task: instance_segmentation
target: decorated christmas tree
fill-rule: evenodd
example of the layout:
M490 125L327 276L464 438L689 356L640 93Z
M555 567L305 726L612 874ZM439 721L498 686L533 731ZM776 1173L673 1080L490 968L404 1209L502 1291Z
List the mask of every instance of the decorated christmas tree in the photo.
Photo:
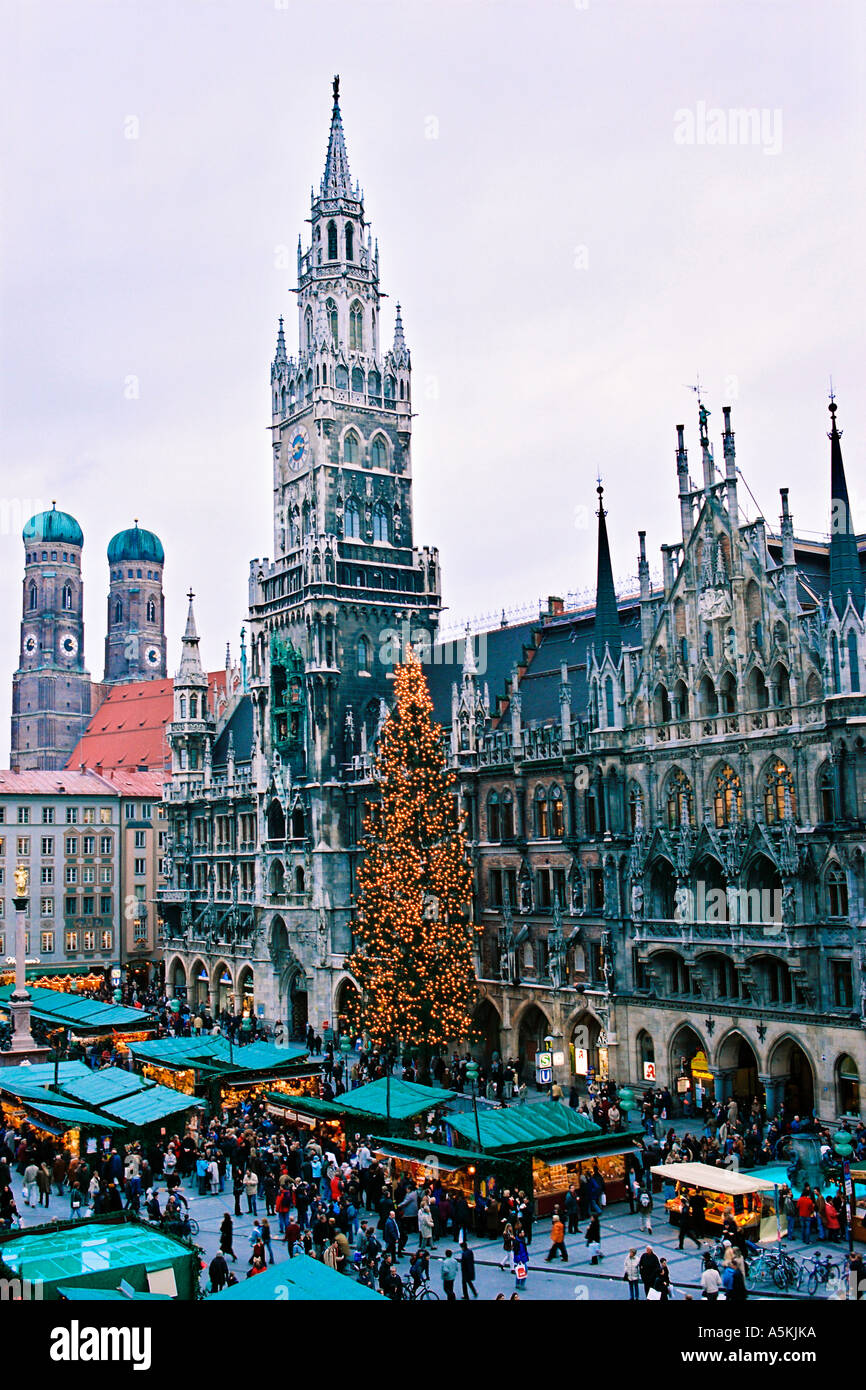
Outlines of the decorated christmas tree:
M382 798L364 821L364 857L358 875L358 894L354 926L356 950L347 963L360 987L359 1018L351 1020L368 1033L373 1044L380 1047L408 1046L419 1055L423 1069L434 1051L468 1036L475 997L471 918L472 878L453 789L455 776L446 766L442 729L432 718L432 703L420 663L410 648L406 661L395 669L395 707L385 722L377 751L376 774Z

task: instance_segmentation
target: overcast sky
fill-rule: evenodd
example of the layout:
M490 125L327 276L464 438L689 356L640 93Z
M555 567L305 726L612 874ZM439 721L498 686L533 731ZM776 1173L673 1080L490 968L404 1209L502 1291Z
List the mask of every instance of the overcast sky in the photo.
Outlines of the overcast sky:
M399 298L414 368L415 541L440 546L448 621L594 583L596 472L603 474L616 576L635 573L638 528L646 529L654 568L660 543L678 538L674 426L685 420L694 477L701 476L695 398L685 387L700 375L719 462L723 404L732 404L740 466L770 524L777 525L780 485L789 486L797 531L822 532L829 524L828 376L833 373L856 526L866 529L864 349L864 150L866 5L853 3L531 0L168 0L44 3L3 0L0 9L0 236L0 427L4 532L0 537L0 718L6 759L11 676L17 663L23 556L18 513L39 500L73 512L85 531L86 655L93 677L102 677L109 537L137 517L164 541L170 671L179 658L185 592L192 584L207 664L220 666L244 619L249 558L272 553L269 370L280 312L295 342L294 253L325 158L333 73L339 72L347 148L379 245L386 328ZM747 143L732 111L755 108L761 119Z

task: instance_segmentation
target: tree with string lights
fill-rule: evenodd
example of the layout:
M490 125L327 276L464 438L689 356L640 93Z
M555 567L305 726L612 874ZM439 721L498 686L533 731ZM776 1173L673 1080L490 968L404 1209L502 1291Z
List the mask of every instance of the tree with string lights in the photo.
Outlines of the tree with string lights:
M383 725L374 770L382 797L364 820L363 860L359 869L354 931L356 947L347 964L360 987L355 1024L366 1031L374 1045L390 1050L398 1041L419 1054L423 1071L432 1054L469 1034L476 991L473 959L472 876L453 789L456 775L445 764L442 728L432 720L433 706L419 659L410 648L406 661L395 669L395 707Z

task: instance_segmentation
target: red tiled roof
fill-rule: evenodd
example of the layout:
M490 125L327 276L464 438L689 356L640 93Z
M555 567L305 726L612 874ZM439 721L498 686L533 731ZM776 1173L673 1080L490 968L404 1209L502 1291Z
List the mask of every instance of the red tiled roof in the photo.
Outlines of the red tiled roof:
M170 762L165 730L173 715L173 679L129 683L110 687L106 697L93 714L85 731L68 760L67 768L92 768L107 774L112 770L123 769L131 773L144 769L164 774ZM209 687L212 699L217 692L226 692L226 673L225 669L208 674Z
M161 799L164 781L162 771L132 772L119 769L103 769L102 780L111 785L121 797L142 798L155 797Z
M3 769L0 773L0 793L48 795L56 794L102 796L109 794L111 789L104 779L92 772L70 771L66 770L13 772Z

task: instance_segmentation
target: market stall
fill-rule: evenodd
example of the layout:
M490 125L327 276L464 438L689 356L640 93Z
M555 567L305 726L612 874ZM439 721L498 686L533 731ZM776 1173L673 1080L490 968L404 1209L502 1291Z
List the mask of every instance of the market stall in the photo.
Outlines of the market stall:
M726 1216L731 1214L737 1226L753 1240L776 1240L786 1233L786 1221L778 1200L778 1184L743 1172L736 1172L698 1163L676 1163L652 1167L651 1172L675 1190L665 1203L671 1224L678 1225L684 1194L701 1193L705 1203L704 1220L707 1227L720 1229Z
M432 1128L426 1117L456 1099L456 1093L393 1078L383 1078L341 1094L333 1100L325 1100L313 1094L303 1095L269 1092L267 1096L269 1113L294 1123L308 1126L320 1142L342 1147L347 1138L383 1126L389 1135L396 1133L421 1136Z
M117 1291L121 1282L138 1293L160 1293L184 1301L193 1301L198 1290L199 1253L189 1244L138 1221L121 1212L117 1216L32 1227L23 1232L0 1233L0 1272L6 1279L28 1281L31 1287L39 1286L43 1300L57 1300L62 1288L94 1291Z
M31 999L31 1017L35 1036L49 1040L53 1034L60 1032L82 1048L101 1043L114 1050L125 1051L128 1044L150 1037L156 1028L156 1019L144 1010L93 999L81 994L70 994L54 989L34 986L27 986ZM0 1014L10 1015L10 997L14 986L5 986L0 989Z
M852 1185L852 1195L851 1199L852 1213L852 1234L854 1239L866 1243L866 1165L851 1164L850 1169L850 1177Z
M95 1152L100 1145L118 1135L126 1139L157 1126L163 1129L202 1105L201 1101L140 1077L121 1068L109 1067L94 1071L80 1061L0 1069L0 1097L4 1118L16 1128L25 1124L44 1136L63 1137L63 1147L76 1159L83 1152Z
M310 1061L306 1048L299 1045L277 1046L265 1043L234 1044L221 1034L196 1037L169 1037L131 1043L129 1049L136 1067L143 1077L207 1102L212 1114L254 1099L264 1099L270 1090L301 1096L311 1088L313 1080L320 1075L322 1065Z

